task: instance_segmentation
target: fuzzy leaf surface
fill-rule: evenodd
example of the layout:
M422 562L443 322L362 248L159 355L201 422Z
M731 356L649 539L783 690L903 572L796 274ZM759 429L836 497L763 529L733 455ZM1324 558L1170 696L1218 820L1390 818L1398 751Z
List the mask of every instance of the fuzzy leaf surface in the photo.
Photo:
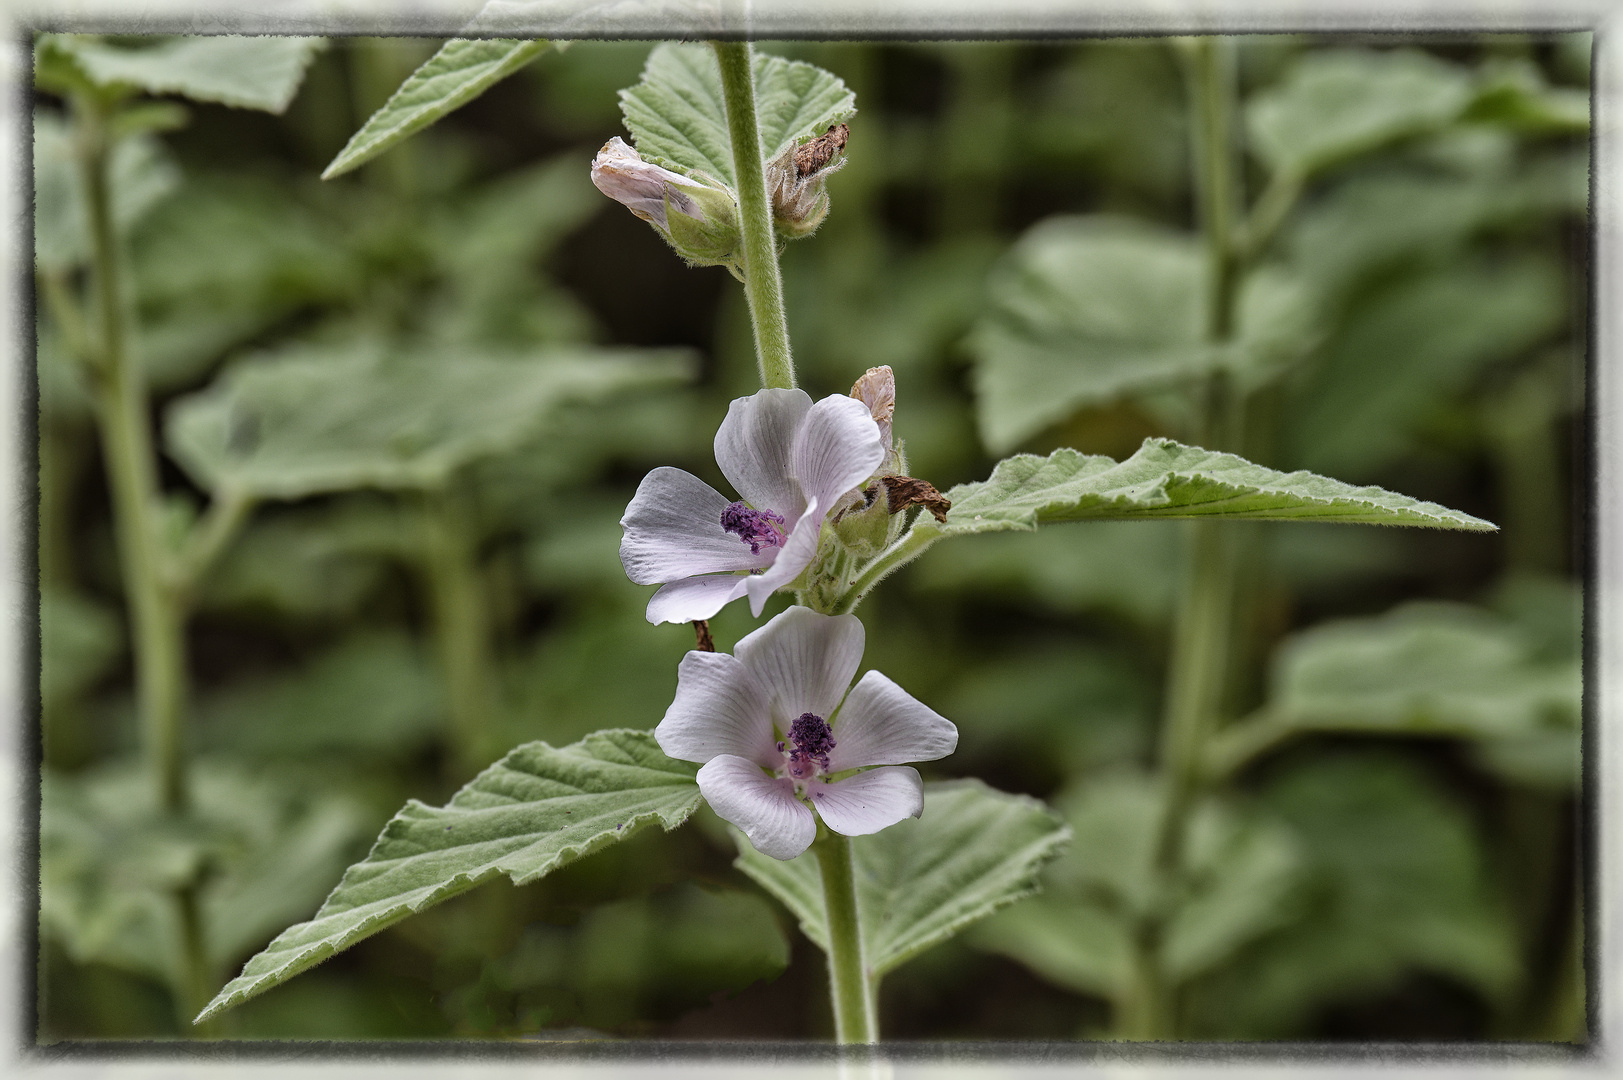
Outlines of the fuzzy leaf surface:
M926 785L924 814L871 835L852 838L863 949L869 979L875 979L1007 905L1037 892L1037 872L1069 840L1069 831L1039 800L1000 792L974 779ZM757 853L747 840L737 838L742 852L735 864L793 911L809 939L826 951L828 941L820 875L815 856L809 852L785 863Z
M737 187L718 62L712 50L706 45L665 43L652 50L640 83L620 92L622 114L642 158L686 174L705 173L733 189ZM789 147L824 132L828 126L855 115L855 95L834 75L813 65L757 53L752 64L763 161L769 161Z
M381 347L300 348L247 361L227 372L208 389L180 401L169 413L166 435L172 452L199 482L212 489L230 488L265 499L297 499L320 493L361 488L408 489L440 486L459 468L480 458L512 451L540 433L560 408L633 388L677 381L688 371L683 355L675 352L566 348L520 357L420 353L387 355Z
M72 35L56 37L57 45L66 50L90 81L103 87L126 83L150 94L177 94L194 100L277 113L284 111L295 95L309 63L327 41L321 37L243 36L192 36L168 38L142 48L127 48Z
M198 1016L198 1022L270 989L373 933L503 873L522 886L657 822L667 831L683 823L700 802L695 765L666 758L647 731L607 730L560 749L538 741L519 746L466 785L443 807L430 807L413 799L387 824L366 859L350 867L312 920L289 927L246 965Z
M452 39L411 75L351 139L321 175L328 180L359 167L472 100L540 56L552 44L547 40L484 39Z
M1254 519L1310 520L1492 531L1495 525L1469 515L1373 487L1357 487L1306 472L1281 473L1228 454L1214 452L1150 437L1134 455L1121 463L1062 447L1045 458L1023 453L1000 461L988 480L956 486L946 494L953 504L945 522L921 521L912 530L948 536L1010 530L1034 530L1041 524L1078 520L1223 517Z

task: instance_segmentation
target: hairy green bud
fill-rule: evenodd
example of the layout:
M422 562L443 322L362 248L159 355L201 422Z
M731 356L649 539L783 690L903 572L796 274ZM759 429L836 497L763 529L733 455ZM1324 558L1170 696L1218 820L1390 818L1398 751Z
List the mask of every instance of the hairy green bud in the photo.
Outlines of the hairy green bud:
M646 161L618 136L607 142L593 161L591 174L594 185L652 226L691 265L727 265L735 274L739 272L740 225L736 197L723 185L707 177L682 175Z

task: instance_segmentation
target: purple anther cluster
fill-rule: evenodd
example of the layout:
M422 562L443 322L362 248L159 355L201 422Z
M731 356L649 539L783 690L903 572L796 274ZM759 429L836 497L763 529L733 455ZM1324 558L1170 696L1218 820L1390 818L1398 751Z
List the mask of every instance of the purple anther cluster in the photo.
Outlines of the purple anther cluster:
M784 517L770 510L762 511L754 510L742 502L733 502L723 510L720 520L723 529L738 536L740 540L750 545L752 554L759 554L761 544L779 548L784 542Z
M791 723L787 742L793 748L788 751L788 772L791 777L798 780L804 780L829 769L829 753L836 745L831 729L824 719L812 713L807 712L802 714ZM784 743L779 742L779 750L784 749Z

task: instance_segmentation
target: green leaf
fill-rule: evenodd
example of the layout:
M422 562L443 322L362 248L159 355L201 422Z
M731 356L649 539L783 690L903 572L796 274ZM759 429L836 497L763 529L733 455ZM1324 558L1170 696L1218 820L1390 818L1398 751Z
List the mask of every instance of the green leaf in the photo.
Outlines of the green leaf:
M408 635L399 631L356 631L300 668L288 672L242 680L201 697L192 719L198 739L204 746L225 748L261 759L274 756L367 753L399 758L417 752L443 728L445 717L444 689L435 662Z
M351 866L312 920L289 928L244 967L242 974L222 989L197 1018L198 1022L268 990L351 945L407 917L504 873L521 886L657 822L667 831L683 823L700 802L693 765L668 759L646 731L614 730L597 733L560 750L540 741L519 746L460 790L446 807L434 808L413 800L387 824L366 860Z
M1309 731L1350 731L1376 735L1462 738L1489 744L1488 759L1496 764L1522 747L1538 757L1526 771L1512 776L1544 785L1569 786L1575 782L1582 690L1580 656L1542 653L1536 634L1480 608L1446 603L1410 603L1377 617L1324 623L1285 639L1273 657L1268 701L1255 717L1219 733L1210 748L1216 768L1226 771L1279 741Z
M89 258L89 232L85 217L85 202L68 126L55 114L42 110L34 110L34 195L36 268L45 272L67 272ZM139 135L120 139L114 146L109 163L113 221L119 231L127 231L180 184L180 175L159 141L149 135Z
M1377 755L1345 756L1305 764L1279 777L1261 793L1262 804L1297 833L1305 877L1300 916L1185 990L1190 1037L1273 1038L1307 1035L1318 1010L1333 1004L1351 1005L1393 989L1411 972L1427 972L1456 979L1498 1001L1515 987L1520 974L1516 934L1490 876L1483 848L1467 812L1445 793L1444 785L1403 759Z
M1009 530L1035 530L1039 524L1076 520L1223 517L1239 519L1311 520L1492 531L1496 526L1468 515L1372 487L1359 488L1307 472L1281 473L1231 456L1152 437L1130 458L1119 464L1107 457L1084 455L1070 448L1056 450L1046 458L1022 454L1000 461L987 481L959 485L946 494L953 504L945 522L919 521L911 531L927 536L950 536Z
M181 953L174 888L197 882L208 938L205 947L211 964L231 964L275 930L319 901L322 883L343 868L365 828L364 811L341 792L313 792L214 758L199 758L190 769L193 811L180 819L154 806L150 769L131 759L70 776L46 773L42 782L41 833L41 928L80 962L100 962L184 986L186 980L171 966Z
M308 64L327 41L320 37L234 36L169 38L138 48L128 48L78 36L58 36L57 40L92 83L104 87L127 85L152 94L179 94L193 100L281 113L294 97Z
M990 306L970 335L969 345L976 358L974 380L981 437L990 450L1004 452L1083 407L1178 383L1222 367L1238 369L1261 367L1299 352L1307 342L1311 312L1302 287L1276 271L1248 275L1239 296L1239 340L1221 347L1205 341L1205 258L1200 240L1190 235L1126 219L1097 216L1050 218L1029 230L989 278Z
M451 39L403 83L380 109L371 116L322 174L322 179L332 179L360 166L469 102L540 56L552 43L543 40L484 39Z
M457 469L479 458L514 451L538 434L564 405L613 395L632 387L675 382L687 373L686 355L677 351L560 349L521 358L429 353L386 354L380 345L343 347L297 347L236 365L205 391L181 400L169 410L166 434L173 454L201 484L213 490L229 489L267 499L297 499L315 494L366 487L419 489L442 486Z
M1439 403L1459 396L1485 367L1511 359L1560 331L1570 320L1569 302L1561 269L1542 257L1462 259L1428 272L1394 279L1361 302L1324 348L1320 361L1295 392L1295 404L1286 411L1284 440L1290 458L1317 472L1367 477L1412 446L1419 422Z
M516 947L485 967L485 978L503 990L520 991L536 988L568 988L577 1005L548 1015L549 1028L576 1023L601 1030L645 1018L656 1000L669 1009L671 1000L701 1007L718 994L735 994L756 981L776 978L789 963L790 945L769 900L757 893L703 888L684 882L668 892L595 906L573 927L534 922L527 926Z
M397 506L375 496L352 496L329 505L258 513L205 577L197 602L203 609L293 620L341 620L352 616L385 580L386 562L410 559L419 549Z
M736 183L718 62L707 45L667 43L654 48L638 84L620 92L622 113L641 157L687 175L704 173L733 189ZM753 62L756 102L763 160L771 160L791 146L824 133L829 126L855 115L855 96L837 77L813 65L757 53Z
M924 813L873 835L852 838L863 949L869 978L873 980L999 909L1037 892L1036 874L1070 837L1068 831L1040 802L1029 797L999 792L974 779L925 785ZM809 939L826 951L827 939L820 874L814 856L807 853L785 863L760 854L743 837L737 837L741 854L734 864L789 907Z
M1549 86L1538 65L1525 58L1510 60L1495 58L1485 63L1479 71L1476 97L1464 115L1466 120L1490 123L1536 134L1582 134L1590 129L1589 93L1574 88Z
M1349 50L1312 50L1303 55L1280 83L1252 97L1246 118L1252 149L1270 168L1301 178L1402 139L1437 131L1460 116L1472 98L1471 77L1465 70L1424 53L1409 50L1381 51Z
M1075 842L1043 873L1044 894L991 920L973 932L971 944L1015 958L1058 985L1122 1002L1131 991L1135 936L1140 922L1159 913L1166 918L1161 955L1162 973L1174 986L1215 968L1238 949L1291 920L1303 859L1291 831L1265 816L1242 814L1222 803L1207 800L1196 807L1189 826L1185 874L1169 887L1154 866L1164 795L1154 779L1130 772L1086 779L1060 798L1060 805L1074 832Z
M124 645L123 622L114 612L76 589L60 585L42 584L40 591L40 691L43 704L48 708L78 695L104 674L121 653Z
M1541 663L1516 628L1479 609L1456 604L1418 602L1404 605L1378 617L1321 624L1285 640L1273 661L1267 710L1276 720L1299 728L1486 737L1519 734L1552 725L1576 727L1580 711L1581 686L1577 659Z

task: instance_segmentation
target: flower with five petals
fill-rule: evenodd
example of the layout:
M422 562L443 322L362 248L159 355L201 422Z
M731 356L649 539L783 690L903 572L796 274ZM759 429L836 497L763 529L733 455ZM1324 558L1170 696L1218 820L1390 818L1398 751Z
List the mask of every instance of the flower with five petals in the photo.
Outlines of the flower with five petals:
M734 654L690 651L680 663L676 696L654 733L659 745L673 758L704 763L696 778L702 793L716 814L741 829L761 853L784 861L801 854L815 839L818 815L831 830L846 835L867 835L923 812L922 778L902 763L943 758L957 747L957 727L872 669L847 692L862 655L865 631L854 615L827 616L793 606L738 642Z
M673 467L656 468L644 478L622 518L621 560L628 576L636 584L663 583L648 604L647 619L653 623L707 620L729 601L748 595L753 614L759 615L769 594L795 580L815 557L823 521L841 498L870 477L887 455L880 429L863 401L836 394L815 403L800 389L767 389L732 402L713 442L717 464L743 500L733 502L690 473Z

